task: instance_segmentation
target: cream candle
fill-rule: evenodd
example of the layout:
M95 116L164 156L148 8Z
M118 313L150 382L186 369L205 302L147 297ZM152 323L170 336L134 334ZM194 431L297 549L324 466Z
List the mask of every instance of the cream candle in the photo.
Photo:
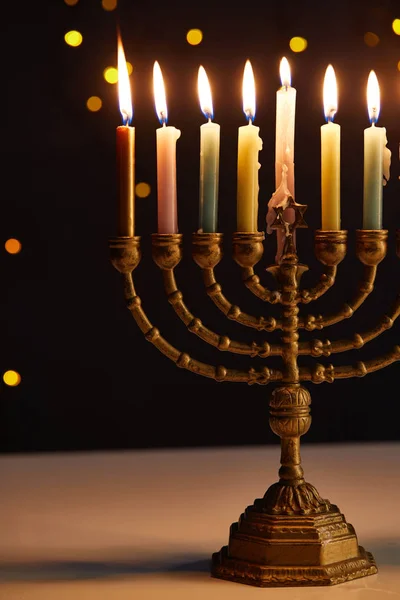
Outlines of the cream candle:
M258 161L258 156L259 152L262 148L262 141L259 135L259 127L254 126L253 122L255 114L255 85L253 72L250 61L247 61L245 65L242 90L243 94L243 110L248 120L248 125L239 127L238 132L238 151L237 174L237 232L257 232L258 208L258 195L259 191L258 172L260 165Z
M130 237L134 236L134 191L135 169L135 158L134 154L135 146L135 128L130 126L133 114L129 75L126 63L124 51L120 36L118 36L118 83L119 105L123 121L123 125L116 128L116 147L117 169L118 197L117 235Z
M378 81L375 72L371 71L369 75L367 87L367 100L369 116L372 125L364 130L364 182L363 205L363 229L382 229L382 204L383 186L389 178L390 151L386 146L387 141L385 128L376 126L380 110L380 91Z
M198 91L201 109L208 121L200 126L200 169L199 192L199 231L206 233L215 233L217 229L218 195L219 173L220 131L220 125L216 123L212 122L213 116L213 108L211 91L207 75L204 68L200 65L198 73Z
M267 233L273 232L270 227L274 220L276 215L273 208L287 201L290 196L294 198L294 146L295 124L296 89L291 86L291 78L290 67L287 59L283 57L280 64L281 88L276 91L276 123L275 146L275 191L268 204L267 223ZM285 240L285 232L277 228L277 245L276 262L280 262ZM295 214L293 208L289 208L284 211L284 219L291 224L294 220ZM295 231L292 238L295 245Z
M334 70L331 64L326 68L323 91L324 110L327 123L321 127L321 192L322 230L340 230L340 146L341 130L338 124L332 122L337 111L338 103L337 84Z
M158 217L158 233L178 233L177 212L176 156L176 142L181 134L180 130L167 125L168 116L165 89L161 70L158 62L155 61L153 71L153 82L156 112L162 126L156 130L157 168Z

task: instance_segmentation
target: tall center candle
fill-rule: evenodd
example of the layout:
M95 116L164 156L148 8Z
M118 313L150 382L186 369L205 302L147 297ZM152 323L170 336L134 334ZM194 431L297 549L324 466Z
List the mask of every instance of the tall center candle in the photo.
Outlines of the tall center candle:
M164 84L161 70L158 62L155 61L153 71L153 81L156 112L162 127L157 129L156 134L157 158L157 180L158 202L158 233L178 233L177 210L176 156L176 141L181 136L181 131L172 126L167 126L168 116Z
M325 116L327 123L321 127L321 196L322 230L340 230L340 144L341 130L338 124L332 123L337 110L338 104L336 79L333 67L329 65L326 70L324 81L323 94Z
M208 121L200 126L200 169L199 192L199 231L206 233L215 233L217 229L218 205L219 163L220 139L220 125L216 123L212 122L213 114L213 108L211 92L206 72L204 68L200 65L198 75L198 90L201 109Z
M253 122L255 114L255 85L253 72L250 61L247 61L245 66L243 80L243 110L248 120L248 125L239 127L238 132L238 152L237 175L237 232L256 232L258 228L258 195L259 191L258 172L260 165L258 161L259 152L262 148L262 140L259 136L259 127L254 126Z
M129 76L122 43L120 36L118 36L118 80L119 104L123 122L122 126L117 127L116 132L116 147L118 194L117 235L132 237L134 236L134 191L135 169L135 128L130 126L133 114Z

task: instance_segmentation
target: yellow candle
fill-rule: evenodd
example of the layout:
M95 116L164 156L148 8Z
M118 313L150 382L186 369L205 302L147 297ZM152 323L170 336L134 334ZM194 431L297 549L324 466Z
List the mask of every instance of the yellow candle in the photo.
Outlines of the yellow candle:
M321 192L322 230L336 230L340 229L340 140L341 130L338 124L332 123L337 110L338 103L337 96L337 87L335 75L333 67L329 65L326 70L323 93L324 99L324 110L327 123L321 127Z
M242 232L256 232L258 228L257 226L258 216L258 195L259 191L258 172L260 165L258 161L258 156L259 152L262 148L262 141L259 135L259 127L253 126L253 121L255 114L255 86L253 73L251 64L248 60L245 66L243 80L243 109L248 121L248 125L239 127L238 132L238 152L237 175L237 231Z
M120 37L118 35L118 82L120 111L123 119L123 125L118 127L116 131L117 183L118 181L118 201L117 236L134 236L134 191L135 169L135 158L134 154L135 146L135 129L129 125L133 115L129 74L127 69L124 51Z
M164 84L160 67L157 61L154 63L153 76L154 92L157 115L163 126L156 131L157 170L158 210L158 233L178 233L177 212L177 195L176 172L176 142L182 133L174 127L166 125L168 117Z

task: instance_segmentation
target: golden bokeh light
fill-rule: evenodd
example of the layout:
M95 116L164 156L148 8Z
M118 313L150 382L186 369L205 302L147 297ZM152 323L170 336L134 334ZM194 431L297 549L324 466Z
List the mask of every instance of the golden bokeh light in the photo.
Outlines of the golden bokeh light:
M201 30L199 29L190 29L187 33L186 38L187 42L191 45L197 45L201 43L203 38L203 34Z
M102 8L107 11L111 11L116 9L117 5L117 0L102 0Z
M296 36L292 38L291 38L289 42L290 49L294 52L299 53L299 52L303 52L307 48L308 44L307 40L302 37Z
M7 370L3 375L3 380L5 384L11 387L14 387L19 385L21 381L21 377L19 373L17 371L11 370Z
M89 111L94 112L95 112L99 111L102 107L102 99L97 96L92 96L87 100L86 105Z
M378 35L372 32L366 32L364 36L364 41L366 45L370 47L374 47L378 45L380 41L380 39Z
M392 24L392 28L394 32L396 35L400 35L400 18L397 18L393 20Z
M72 31L67 32L64 37L65 42L72 47L76 47L80 46L83 40L83 36L80 32L75 30L70 30Z
M127 71L128 69L128 74L131 75L133 71L133 65L128 61L126 61Z
M400 72L400 61L399 60L397 64L397 68Z
M149 196L151 191L151 187L148 183L144 182L139 182L135 187L135 192L136 196L140 198L144 198Z
M112 84L116 84L118 81L118 72L117 68L113 67L107 67L103 72L104 79L109 83Z
M69 6L73 6L77 4L79 0L64 0L65 4L67 4Z
M8 253L13 254L17 254L21 251L22 247L22 245L20 241L14 238L9 238L5 243L5 248Z

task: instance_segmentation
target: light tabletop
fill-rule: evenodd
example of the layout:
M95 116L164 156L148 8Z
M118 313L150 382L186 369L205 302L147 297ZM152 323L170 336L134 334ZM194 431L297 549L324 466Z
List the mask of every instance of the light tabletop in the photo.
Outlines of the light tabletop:
M228 542L229 526L254 499L262 496L270 484L276 481L279 464L279 446L209 449L158 450L28 455L3 455L0 459L0 600L146 600L151 599L196 600L244 600L269 596L282 600L329 599L369 600L400 597L400 443L337 445L303 445L302 456L307 480L316 486L321 495L338 506L355 528L361 545L374 554L379 570L379 574L332 587L280 588L261 589L211 578L209 574L209 560L212 553Z

